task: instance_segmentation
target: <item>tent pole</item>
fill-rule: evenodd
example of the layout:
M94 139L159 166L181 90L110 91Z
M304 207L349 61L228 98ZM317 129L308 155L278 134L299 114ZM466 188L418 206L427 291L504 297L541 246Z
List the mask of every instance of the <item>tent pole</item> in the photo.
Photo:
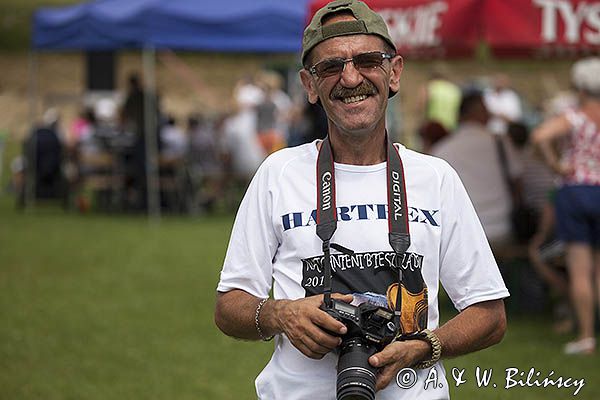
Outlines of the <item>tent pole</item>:
M144 96L144 117L146 169L147 198L148 214L149 220L159 220L161 215L160 204L159 180L157 138L158 131L157 110L158 110L156 86L155 63L156 58L154 47L148 46L143 49L143 73L145 85Z
M33 50L29 52L29 85L28 89L29 101L29 124L27 124L27 131L25 135L26 163L25 172L24 205L27 208L35 206L36 194L36 187L37 151L37 142L32 135L36 122L37 116L38 78L39 70L38 55L37 51Z

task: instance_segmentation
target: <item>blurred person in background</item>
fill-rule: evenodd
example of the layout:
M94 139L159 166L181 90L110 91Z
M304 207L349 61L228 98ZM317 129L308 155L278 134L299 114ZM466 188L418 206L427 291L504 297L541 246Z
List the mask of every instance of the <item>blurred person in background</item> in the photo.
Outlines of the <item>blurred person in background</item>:
M290 127L289 145L294 146L311 142L318 139L323 139L327 132L327 118L322 107L316 104L312 104L304 99L300 103L295 105L291 112Z
M258 117L258 132L265 151L269 154L286 146L288 141L289 131L289 123L291 119L292 107L292 102L289 96L283 89L283 80L280 74L274 71L263 71L260 75L261 86L265 95L263 102L257 107ZM263 106L266 106L266 110L263 110Z
M488 129L494 134L503 135L507 133L508 124L511 122L517 122L522 119L523 114L521 100L519 96L510 86L510 78L507 74L499 73L494 76L492 80L492 87L488 88L484 91L484 100L486 107L491 115L488 125Z
M150 135L153 139L152 146L160 147L159 135L160 123L160 104L158 95L154 93L146 93L139 74L134 72L128 76L128 86L124 103L120 111L120 121L121 129L127 134L134 134L134 143L126 155L127 184L128 188L127 203L132 210L141 211L147 209L147 177L148 167L146 161L146 110L150 110L156 124L155 129ZM149 105L144 105L148 101Z
M419 369L415 378L423 382L433 364L441 371L440 357L458 356L490 346L502 339L506 324L502 299L508 295L477 216L456 173L444 161L409 150L389 139L385 117L389 98L399 90L403 63L387 30L384 19L359 1L335 1L319 9L304 32L301 77L309 102L322 105L328 119L327 138L272 153L258 169L238 210L218 287L215 321L223 332L234 337L255 340L277 337L273 357L255 381L259 399L336 399L336 363L342 377L352 374L360 375L360 384L349 378L351 395L337 398L418 399L448 399L448 385L443 373L439 374L440 384L426 389L420 384L404 390L395 379L399 371L408 366ZM402 335L376 346L350 333L353 325L343 323L324 310L332 305L322 293L329 288L341 309L354 309L346 303L374 302L380 305L377 324ZM439 326L438 292L440 281L461 313ZM411 288L400 312L391 312L400 283ZM326 273L333 272L332 286L328 286ZM407 211L406 195L410 198L411 211Z
M419 107L422 111L424 118L421 126L425 126L433 122L442 125L447 132L453 132L457 125L458 119L458 111L461 98L461 92L459 87L454 83L449 80L446 66L443 64L438 64L433 68L428 81L421 89L419 99Z
M547 120L533 132L533 140L539 147L548 165L562 177L562 185L558 191L556 201L557 234L566 244L566 249L572 300L578 320L578 336L575 340L566 344L564 351L568 354L591 354L595 352L596 346L594 327L595 305L600 302L600 106L600 58L587 58L574 64L571 71L572 85L579 93L579 106L568 110L562 114ZM557 143L561 139L562 149L557 151Z
M167 160L183 160L188 153L189 143L188 139L184 131L178 126L175 118L171 115L167 115L165 123L160 130L160 140L161 144L160 149L160 156Z
M192 179L193 199L194 204L208 211L213 209L222 192L224 175L224 169L222 161L221 146L218 138L219 122L214 123L201 115L191 115L188 119L187 130L187 134L189 141L189 147L188 158L190 171Z
M418 135L421 140L421 151L426 154L432 154L433 149L436 144L448 136L449 132L443 125L438 122L434 121L429 121L421 126L418 130Z
M234 112L223 121L221 137L221 147L226 157L227 166L230 173L229 186L245 188L261 163L267 155L260 142L257 129L257 107L264 99L264 92L250 80L242 80L234 90Z
M562 333L571 329L573 320L569 303L568 284L568 278L565 273L563 244L556 240L554 210L554 201L557 184L557 176L544 162L539 151L532 145L529 128L522 123L510 122L507 133L513 145L523 167L522 179L522 204L532 213L527 217L523 217L524 230L521 234L521 243L527 245L528 259L539 277L545 282L550 289L550 293L555 299L554 305L555 331Z
M124 130L130 132L135 133L137 136L144 137L144 117L145 113L144 106L144 98L145 94L139 74L135 73L131 73L128 78L128 85L123 106L120 113L120 122Z
M70 126L67 142L70 149L76 148L80 141L83 135L89 130L91 125L95 122L95 117L93 108L89 107L83 107L79 112L78 116L74 119Z
M57 109L49 108L44 113L41 124L34 128L30 135L23 144L23 153L25 157L25 166L26 170L24 184L21 188L21 194L18 200L18 205L24 206L28 179L33 175L35 190L33 194L36 199L61 199L65 200L64 206L66 206L67 195L66 190L66 183L62 168L63 164L64 148L60 138L60 115Z
M262 100L257 104L256 109L257 118L256 127L259 140L263 149L267 155L286 146L283 134L279 129L278 120L279 111L275 102L275 92L264 80L261 84L264 93Z
M502 163L499 156L498 145L494 136L487 128L490 115L485 105L482 92L475 90L469 90L463 96L459 109L459 124L455 132L437 143L432 150L432 154L445 160L457 171L471 199L492 247L497 255L502 254L513 241L510 217L513 200L505 182ZM509 174L517 186L522 172L522 167L514 149L507 137L501 137L502 143L506 151Z
M83 157L96 155L105 152L112 152L112 142L119 134L116 118L117 116L117 106L112 99L102 99L96 103L95 107L86 113L87 123L82 127L79 138L78 147L79 155Z
M532 215L528 218L530 225L520 238L523 242L527 242L533 235L549 196L556 189L557 176L544 162L541 156L530 140L530 133L529 129L525 124L518 122L509 122L507 129L507 135L515 150L516 156L522 166L521 182L522 190L520 193L523 205L532 211Z

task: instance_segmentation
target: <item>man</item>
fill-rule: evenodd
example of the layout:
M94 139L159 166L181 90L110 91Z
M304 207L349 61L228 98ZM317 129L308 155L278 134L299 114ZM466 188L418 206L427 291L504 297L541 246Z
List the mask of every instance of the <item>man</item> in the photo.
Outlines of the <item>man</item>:
M367 368L357 368L357 372L377 368L376 387L366 398L389 399L447 399L448 387L441 364L435 363L441 355L448 358L490 346L501 339L506 326L502 299L508 295L471 204L455 173L443 161L413 152L402 146L390 147L401 157L406 182L390 185L394 192L405 187L409 209L398 212L395 199L388 214L388 157L395 161L386 141L385 115L388 97L398 92L402 64L382 18L359 1L334 1L318 11L304 33L301 78L311 103L320 103L328 116L328 138L274 153L261 165L248 189L237 216L219 284L215 320L222 332L238 338L264 340L276 335L274 357L255 381L259 399L336 399L336 366L339 348L348 327L321 309L329 270L335 298L346 303L362 297L378 298L396 290L399 277L396 261L402 259L402 301L405 305L405 288L415 282L425 285L410 301L428 307L428 313L416 312L411 316L422 331L411 340L393 341L368 358ZM410 246L400 258L388 239L389 225L396 216L410 220ZM440 280L461 313L440 328L437 306L438 284ZM434 365L416 372L419 383L408 390L399 387L397 375L403 367ZM321 228L332 209L337 212L337 227L330 241L315 227L317 219ZM438 375L440 385L423 387L428 374ZM331 162L316 163L330 155L333 149ZM330 258L322 255L331 248ZM402 305L402 325L406 322Z
M459 108L459 125L455 133L446 139L439 142L434 148L432 154L445 160L457 171L474 205L488 239L495 250L502 248L511 241L511 228L510 215L513 201L503 174L503 167L498 146L500 141L505 150L508 172L509 176L518 184L522 169L513 147L506 136L497 137L486 128L490 115L485 105L483 95L479 91L465 92Z

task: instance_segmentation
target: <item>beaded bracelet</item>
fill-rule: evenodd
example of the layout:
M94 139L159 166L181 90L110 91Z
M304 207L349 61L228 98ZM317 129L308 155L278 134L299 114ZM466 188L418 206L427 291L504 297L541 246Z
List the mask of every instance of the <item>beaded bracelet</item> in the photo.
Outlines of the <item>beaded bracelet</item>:
M257 306L255 313L255 326L261 340L264 341L269 341L273 339L274 335L267 337L266 338L260 327L259 320L260 312L265 303L270 299L266 298L260 301Z

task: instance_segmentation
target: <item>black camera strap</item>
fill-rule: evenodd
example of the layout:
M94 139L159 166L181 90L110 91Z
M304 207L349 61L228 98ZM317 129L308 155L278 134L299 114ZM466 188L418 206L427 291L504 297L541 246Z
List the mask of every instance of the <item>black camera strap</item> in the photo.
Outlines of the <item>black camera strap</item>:
M401 264L404 254L410 245L410 241L404 172L402 161L396 148L386 135L387 187L389 242L396 255L394 266L398 273L398 289L396 297L396 304L395 317L397 326L400 326L402 270ZM352 251L330 242L337 227L337 214L335 190L334 156L329 137L323 140L317 159L317 221L316 233L323 242L324 264L324 279L323 284L324 302L327 306L331 306L331 260L330 247L345 253L352 253Z

